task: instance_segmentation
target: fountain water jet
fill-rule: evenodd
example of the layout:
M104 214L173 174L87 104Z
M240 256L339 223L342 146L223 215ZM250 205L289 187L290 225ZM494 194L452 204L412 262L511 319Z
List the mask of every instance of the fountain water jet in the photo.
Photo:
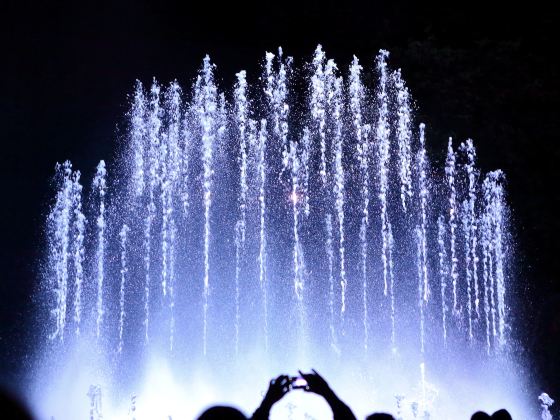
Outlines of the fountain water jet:
M164 87L155 81L149 90L137 82L128 115L128 140L109 172L100 161L91 191L82 191L79 173L67 162L56 167L56 194L47 223L48 248L42 289L52 317L44 326L50 339L44 353L55 356L58 368L79 371L78 383L103 384L104 409L119 412L120 400L128 402L130 393L139 396L135 411L140 419L148 401L169 401L153 383L193 391L200 402L228 391L249 409L256 401L245 388L232 391L219 375L225 369L250 378L249 383L312 363L351 389L375 390L377 403L392 412L395 394L404 419L408 417L405 400L433 416L450 417L469 408L444 391L462 385L467 396L472 389L456 380L466 373L457 370L469 363L480 389L486 391L485 375L515 363L511 311L512 254L504 176L499 170L484 174L476 168L474 143L469 139L455 151L449 138L444 167L438 168L428 156L424 124L414 121L410 95L399 70L390 69L387 52L382 50L369 68L354 58L345 75L319 45L304 72L293 71L293 60L280 51L265 54L261 78L254 81L246 71L239 71L231 96L220 89L212 62L206 56L189 98L175 81ZM522 379L512 372L504 383L522 388ZM504 396L502 385L497 379L492 395ZM92 208L81 205L86 193L94 199ZM441 389L441 398L432 401L434 387ZM247 365L256 366L255 372L244 372Z

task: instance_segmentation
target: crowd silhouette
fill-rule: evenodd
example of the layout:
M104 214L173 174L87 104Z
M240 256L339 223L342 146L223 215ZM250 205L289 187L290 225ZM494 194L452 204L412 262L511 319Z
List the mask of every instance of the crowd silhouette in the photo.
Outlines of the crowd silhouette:
M327 382L315 369L308 373L299 372L300 376L292 377L285 375L281 375L271 380L267 391L261 403L250 418L234 407L218 405L208 408L199 416L197 420L268 420L273 406L292 390L297 389L316 394L324 398L332 411L332 420L356 420L356 417L348 405L343 402L331 388ZM22 403L16 398L5 392L0 392L0 418L15 420L32 420L33 417ZM490 414L478 411L471 416L471 420L513 420L507 409L502 409ZM383 413L374 413L367 416L365 420L396 420L391 414Z
M240 411L233 407L217 406L211 407L205 411L199 416L198 420L215 420L219 419L228 420L248 419L249 420L268 420L272 407L293 389L302 389L306 392L310 392L323 397L331 409L333 420L356 420L356 417L348 405L343 402L331 388L327 382L316 370L312 369L311 373L304 373L299 370L299 377L291 377L287 375L281 375L271 380L267 391L260 405L255 411L252 416L248 418ZM478 411L471 416L471 420L512 420L511 416L507 410L501 409L490 415L482 411ZM366 417L366 420L395 420L395 417L387 413L372 413Z

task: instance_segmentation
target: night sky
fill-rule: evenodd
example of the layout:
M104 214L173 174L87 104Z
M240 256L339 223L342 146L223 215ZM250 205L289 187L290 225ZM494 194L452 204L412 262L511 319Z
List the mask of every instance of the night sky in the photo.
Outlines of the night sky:
M88 185L97 161L112 158L122 132L129 96L136 78L148 84L154 76L163 84L175 79L189 87L206 53L216 64L221 87L229 88L236 72L245 68L254 79L266 51L275 51L279 45L299 63L309 60L318 42L343 70L355 54L370 65L380 47L391 51L390 66L400 67L417 104L417 119L426 123L431 159L441 159L449 135L460 141L472 136L478 148L479 164L483 171L501 167L506 172L517 247L517 312L522 313L520 350L531 355L544 388L560 401L560 245L559 192L560 144L560 66L558 42L559 13L538 2L492 9L472 5L432 7L417 1L414 7L401 2L313 0L270 2L229 2L225 7L209 0L195 3L155 1L150 5L143 2L36 2L4 1L0 6L0 107L1 170L0 240L0 383L15 385L33 354L34 292L38 282L38 262L44 247L43 228L52 193L49 183L56 163L69 159L85 174Z

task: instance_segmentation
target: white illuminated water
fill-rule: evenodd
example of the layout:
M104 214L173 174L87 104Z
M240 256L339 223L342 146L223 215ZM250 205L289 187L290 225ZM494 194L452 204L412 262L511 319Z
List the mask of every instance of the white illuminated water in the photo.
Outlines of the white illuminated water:
M516 418L528 418L541 411L537 398L527 397L528 378L522 360L517 360L516 332L514 257L504 173L500 169L486 174L476 167L474 142L468 139L457 149L441 139L430 140L430 129L414 117L411 97L400 70L390 68L388 51L340 68L319 45L308 64L299 67L281 51L265 54L261 75L238 71L232 91L219 85L215 66L207 56L192 87L183 90L176 81L163 85L154 80L149 89L138 81L130 101L125 140L119 143L115 160L100 161L90 188L81 186L83 175L68 162L56 166L54 183L56 190L47 221L47 248L39 297L46 311L40 318L42 344L39 360L32 373L34 409L44 419L191 418L213 403L231 403L250 413L256 408L271 377L315 367L360 417L377 410L399 413L400 418L468 418L475 411L508 408ZM273 418L323 418L329 409L318 397L294 390L273 411ZM549 399L541 397L542 413L548 412Z

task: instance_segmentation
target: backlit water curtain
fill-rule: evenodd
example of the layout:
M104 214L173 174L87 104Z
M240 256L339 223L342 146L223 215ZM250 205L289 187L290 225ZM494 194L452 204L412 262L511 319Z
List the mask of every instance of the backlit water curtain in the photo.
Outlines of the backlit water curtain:
M223 371L275 367L325 365L327 379L337 382L328 366L352 373L373 389L385 386L378 376L381 364L405 371L409 382L396 384L388 410L404 418L438 417L438 377L450 369L459 377L455 365L498 366L512 359L510 293L512 279L512 252L504 174L499 170L483 173L478 169L474 142L449 140L441 156L429 156L426 150L429 128L414 120L413 103L400 71L387 66L388 53L382 50L375 59L362 62L354 57L349 67L340 67L318 47L310 63L299 68L281 51L265 54L261 75L250 82L245 71L238 72L233 90L219 91L214 66L207 56L192 87L183 91L177 82L144 86L138 81L131 97L125 136L121 136L115 163L100 162L91 181L84 185L81 173L68 162L56 166L56 193L47 222L48 249L41 292L50 313L44 325L48 358L61 366L73 357L93 369L91 388L79 390L88 408L81 417L102 415L101 394L105 408L117 397L132 404L124 418L142 418L140 382L149 354L185 370L185 383L200 364ZM269 377L262 375L253 383L255 404ZM373 411L380 403L373 397L366 401ZM171 408L157 407L163 415L173 415Z

